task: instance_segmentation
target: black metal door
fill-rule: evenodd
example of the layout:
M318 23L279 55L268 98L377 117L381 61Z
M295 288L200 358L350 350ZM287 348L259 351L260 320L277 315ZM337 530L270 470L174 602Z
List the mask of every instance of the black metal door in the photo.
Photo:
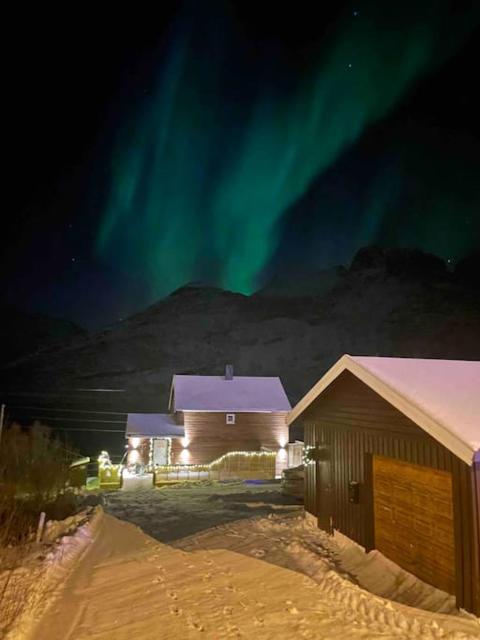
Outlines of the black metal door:
M318 526L329 533L333 533L333 498L332 471L331 450L329 445L319 445L316 460L316 487Z

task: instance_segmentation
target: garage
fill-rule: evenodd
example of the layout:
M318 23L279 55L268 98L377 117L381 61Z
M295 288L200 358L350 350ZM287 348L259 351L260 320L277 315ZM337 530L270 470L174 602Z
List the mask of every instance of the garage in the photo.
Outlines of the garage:
M374 530L375 548L399 565L424 581L449 593L455 593L455 555L452 483L451 473L380 456L373 456Z
M432 359L359 356L344 355L307 393L289 413L288 424L293 425L298 419L303 425L306 455L304 497L306 510L319 527L329 533L338 532L359 544L367 553L376 550L424 582L456 597L456 605L480 616L480 362Z

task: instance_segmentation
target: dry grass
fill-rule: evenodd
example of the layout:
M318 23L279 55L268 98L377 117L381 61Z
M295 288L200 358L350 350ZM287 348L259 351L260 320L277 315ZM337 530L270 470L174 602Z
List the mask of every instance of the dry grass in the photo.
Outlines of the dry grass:
M2 495L0 502L0 638L4 634L23 609L28 601L31 586L28 581L28 577L22 568L32 548L34 532L34 518L32 512L19 502L14 500L9 496Z
M64 490L68 475L70 458L58 440L52 438L50 429L37 423L26 430L15 424L4 431L0 445L0 637L2 637L27 604L35 577L26 567L28 559L35 549L35 535L40 512L47 511L50 503Z

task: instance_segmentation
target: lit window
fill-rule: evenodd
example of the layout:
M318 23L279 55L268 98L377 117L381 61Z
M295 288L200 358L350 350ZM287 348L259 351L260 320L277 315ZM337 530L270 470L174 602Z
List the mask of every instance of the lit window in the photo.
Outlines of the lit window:
M226 424L235 424L235 414L226 414Z

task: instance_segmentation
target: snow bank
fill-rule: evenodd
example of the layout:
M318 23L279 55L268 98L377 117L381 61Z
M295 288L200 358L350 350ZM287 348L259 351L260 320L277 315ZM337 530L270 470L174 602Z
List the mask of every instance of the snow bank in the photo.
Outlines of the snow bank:
M28 595L23 610L5 636L5 640L24 640L32 635L32 629L40 617L53 602L69 573L94 540L103 516L103 509L98 505L89 514L82 512L63 521L51 521L46 528L46 541L56 541L53 547L47 552L41 565L28 564L16 570L21 576L23 588Z
M455 614L457 610L454 596L433 587L423 582L388 559L380 552L376 550L366 553L363 548L339 532L335 532L335 539L336 551L341 567L353 575L362 586L373 593L398 602L423 609L444 613Z
M370 631L366 638L387 631L395 637L459 640L480 639L480 618L456 609L453 597L422 582L393 563L377 552L366 553L355 543L338 533L332 538L303 518L273 514L267 517L232 523L181 541L178 545L183 549L230 549L304 574L315 582L319 590L312 605L319 600L340 607L346 620L354 621Z
M81 526L89 521L91 516L91 509L85 509L79 513L60 521L54 520L50 520L46 522L44 531L42 537L42 542L47 543L53 543L59 538L66 535L71 535Z

